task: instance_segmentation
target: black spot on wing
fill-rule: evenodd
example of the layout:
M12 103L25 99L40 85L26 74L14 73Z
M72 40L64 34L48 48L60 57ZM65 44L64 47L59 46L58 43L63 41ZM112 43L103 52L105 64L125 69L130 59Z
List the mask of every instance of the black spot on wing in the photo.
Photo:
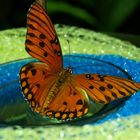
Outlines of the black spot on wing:
M94 86L92 85L89 86L90 89L94 89Z
M31 40L27 39L26 39L25 43L28 45L33 45L33 42Z
M42 42L39 42L39 46L43 48L44 46L45 48L45 44L44 41L40 41Z
M32 69L31 72L34 77L36 74L36 69Z
M113 86L110 84L109 84L106 86L110 89L113 89Z
M43 54L46 58L48 55L48 53L46 52Z
M40 84L36 84L37 87L40 88Z
M119 91L120 94L124 96L126 96L126 93L121 91Z
M33 33L27 33L27 35L31 37L35 37L35 34Z
M67 105L67 102L65 101L64 100L63 105Z
M46 36L45 35L41 33L39 36L39 38L44 39L46 39Z
M29 65L26 65L26 69L23 71L26 75L27 73L30 69L34 68L35 67L31 64L27 64Z
M107 77L104 75L98 75L100 81L104 81L104 77Z
M105 98L109 103L111 100L112 99L108 96L105 96Z
M36 30L36 28L31 24L26 25L33 30Z
M105 87L101 86L98 88L102 91L105 91Z
M94 80L94 78L92 77L90 77L89 80Z
M82 105L83 103L81 99L79 99L76 103L76 105Z
M111 93L113 97L117 98L117 94L113 92Z
M104 81L104 78L102 77L101 76L100 81Z

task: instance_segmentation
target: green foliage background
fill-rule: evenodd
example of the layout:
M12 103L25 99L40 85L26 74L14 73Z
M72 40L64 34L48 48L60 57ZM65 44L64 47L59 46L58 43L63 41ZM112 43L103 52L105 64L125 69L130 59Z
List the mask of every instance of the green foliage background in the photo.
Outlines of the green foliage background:
M50 15L53 14L60 13L64 13L68 15L69 15L75 19L79 20L85 23L91 27L92 29L92 27L98 30L109 31L114 31L118 28L125 22L128 17L132 15L132 14L135 10L140 4L140 0L85 0L45 0L47 1L47 5L49 5L47 8Z
M59 23L87 28L93 30L99 31L116 32L135 34L139 34L140 32L140 21L139 17L140 13L140 0L46 0L47 4L47 11L53 22L54 24ZM28 9L30 6L35 0L7 0L5 1L1 1L0 8L0 30L11 28L25 27L26 25L27 15Z

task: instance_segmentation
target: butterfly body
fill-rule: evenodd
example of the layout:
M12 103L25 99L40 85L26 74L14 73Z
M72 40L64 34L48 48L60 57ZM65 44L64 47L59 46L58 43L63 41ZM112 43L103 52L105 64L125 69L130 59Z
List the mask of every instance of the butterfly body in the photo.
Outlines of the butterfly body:
M50 89L48 93L48 96L46 98L46 103L45 107L49 107L49 105L54 98L56 98L56 96L58 96L60 89L62 89L63 88L65 83L67 83L70 79L71 74L72 76L72 72L70 67L69 67L65 69L63 69L60 73L59 72L57 77L56 75L57 78L53 85Z
M62 53L60 44L55 30L53 25L44 8L39 4L35 2L29 10L27 20L27 31L25 45L26 51L32 56L41 61L27 64L22 67L20 73L20 83L22 88L23 94L29 103L33 111L37 112L43 116L47 116L51 118L55 118L63 120L78 118L83 116L87 114L91 107L91 102L95 102L101 104L107 104L114 100L128 96L140 90L140 84L131 80L126 79L118 77L106 75L92 74L72 74L72 67L63 68Z

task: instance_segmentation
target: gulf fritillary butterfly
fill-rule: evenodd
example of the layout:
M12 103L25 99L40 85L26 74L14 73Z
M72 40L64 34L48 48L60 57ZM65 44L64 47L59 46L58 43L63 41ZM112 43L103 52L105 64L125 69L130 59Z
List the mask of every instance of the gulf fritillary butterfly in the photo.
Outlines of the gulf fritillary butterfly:
M39 4L35 2L31 7L28 14L27 21L27 30L25 46L26 46L26 50L31 56L36 58L42 62L35 62L24 65L21 69L20 74L20 81L23 93L25 97L28 101L33 111L40 113L40 115L63 120L77 118L82 116L88 113L90 107L90 103L89 98L98 103L106 104L116 99L131 95L140 89L140 84L130 80L118 77L106 75L90 74L72 74L71 66L65 69L63 67L61 47L55 30L53 25L50 19L46 13L44 8Z

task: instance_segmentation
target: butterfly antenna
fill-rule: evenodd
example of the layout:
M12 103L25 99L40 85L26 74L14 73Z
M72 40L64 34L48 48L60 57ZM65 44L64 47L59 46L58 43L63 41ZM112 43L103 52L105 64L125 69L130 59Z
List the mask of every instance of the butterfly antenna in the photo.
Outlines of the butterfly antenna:
M70 61L70 44L68 38L67 41L69 49L69 55L68 53L69 57L69 68L71 66Z

